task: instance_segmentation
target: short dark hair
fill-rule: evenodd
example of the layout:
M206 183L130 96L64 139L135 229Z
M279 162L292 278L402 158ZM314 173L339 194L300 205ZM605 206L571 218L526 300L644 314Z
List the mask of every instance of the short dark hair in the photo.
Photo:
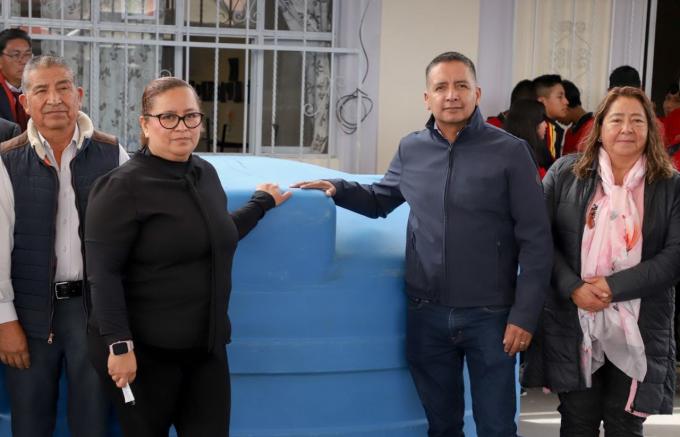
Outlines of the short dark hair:
M612 71L609 77L609 82L608 91L615 87L631 86L634 87L641 88L641 81L640 76L637 70L633 67L627 65L623 65L616 68Z
M6 29L0 32L0 52L4 51L8 42L15 39L21 39L27 42L29 46L33 43L31 39L27 32L19 28L9 28L11 29Z
M533 80L525 79L518 82L513 89L511 93L511 104L516 101L521 99L536 100L536 92Z
M435 66L441 63L450 62L460 62L466 65L470 70L476 82L476 69L474 64L468 57L458 52L452 52L445 52L435 57L427 66L425 71L426 77L426 81L428 80L431 69Z
M502 127L508 132L524 140L529 144L532 154L538 163L539 167L546 168L550 166L552 159L544 141L538 137L537 126L546 119L545 106L534 98L532 99L518 99L512 103L507 113Z
M537 97L545 97L549 89L559 84L562 84L562 79L560 75L556 74L547 74L536 77L533 81L534 86Z
M565 91L565 96L568 101L568 108L575 108L582 105L580 97L580 92L574 83L568 80L561 81Z

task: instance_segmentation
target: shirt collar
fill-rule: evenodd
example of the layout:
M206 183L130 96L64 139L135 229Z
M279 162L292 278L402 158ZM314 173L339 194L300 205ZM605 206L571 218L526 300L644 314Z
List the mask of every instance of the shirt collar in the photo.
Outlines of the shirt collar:
M437 121L435 119L434 124L434 128L436 132L438 132L443 138L443 134L441 130L438 125Z
M12 92L17 93L23 93L23 91L21 87L18 87L18 88L12 85L9 81L5 80L5 82L8 87Z
M73 136L71 140L71 141L67 147L74 145L78 145L77 144L80 134L78 124L76 123ZM45 148L47 150L53 151L51 146L48 142L42 135L38 130L38 132L39 138L42 144Z

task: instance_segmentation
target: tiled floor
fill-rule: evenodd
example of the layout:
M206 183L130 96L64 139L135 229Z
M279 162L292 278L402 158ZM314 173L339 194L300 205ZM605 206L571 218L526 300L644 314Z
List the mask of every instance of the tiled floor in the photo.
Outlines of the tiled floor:
M550 394L546 395L539 389L531 389L521 399L519 433L522 437L544 437L559 436L559 429L560 417L556 410L558 402L556 395ZM674 414L665 416L652 416L645 421L644 433L645 437L680 437L680 395L676 394Z

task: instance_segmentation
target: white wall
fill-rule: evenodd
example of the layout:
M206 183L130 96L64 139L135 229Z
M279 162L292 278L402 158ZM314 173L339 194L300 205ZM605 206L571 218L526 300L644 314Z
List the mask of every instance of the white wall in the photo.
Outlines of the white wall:
M383 0L381 22L378 141L378 156L376 172L381 173L386 170L402 137L413 131L422 129L429 115L423 103L423 94L425 87L424 71L427 64L437 55L446 51L458 51L469 57L473 62L477 62L480 0L423 0L416 2L409 0Z
M482 98L480 102L480 110L484 117L492 116L509 108L511 91L514 85L512 81L513 65L514 18L515 2L523 0L480 0L480 15L478 56L476 64L478 83L482 90Z

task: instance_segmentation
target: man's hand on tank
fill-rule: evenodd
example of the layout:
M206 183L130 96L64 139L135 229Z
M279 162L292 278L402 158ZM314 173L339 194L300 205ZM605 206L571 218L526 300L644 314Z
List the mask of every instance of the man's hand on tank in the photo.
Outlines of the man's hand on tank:
M336 194L336 190L334 186L331 182L324 180L316 180L314 181L303 181L297 182L289 186L291 188L310 189L314 189L321 190L325 192L326 196L332 197Z
M272 183L264 183L256 186L256 190L267 192L269 194L274 198L276 206L278 206L289 199L292 195L292 191L282 192L280 190L278 184Z

